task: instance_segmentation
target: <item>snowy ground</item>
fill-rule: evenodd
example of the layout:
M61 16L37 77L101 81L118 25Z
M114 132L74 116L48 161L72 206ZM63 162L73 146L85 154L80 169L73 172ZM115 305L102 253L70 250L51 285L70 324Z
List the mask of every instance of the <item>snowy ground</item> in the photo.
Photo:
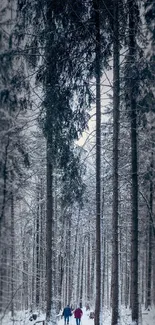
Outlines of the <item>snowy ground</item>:
M0 325L34 325L36 321L29 321L30 314L27 312L19 312L14 319L14 323L11 319L10 315L6 315L0 322ZM153 309L149 311L142 310L142 317L139 325L155 325L155 309ZM130 314L130 311L122 307L120 313L121 316L120 325L132 325ZM90 311L85 311L87 310L83 309L83 316L81 321L81 325L94 325L94 320L90 319L89 316ZM102 324L105 325L111 325L111 314L109 310L105 309L103 313L103 320ZM70 325L76 325L74 317L72 317L74 316L70 317ZM43 315L41 315L37 317L37 321L39 320L43 320L45 319L45 315L41 314ZM58 323L58 325L64 325L64 320L60 319Z

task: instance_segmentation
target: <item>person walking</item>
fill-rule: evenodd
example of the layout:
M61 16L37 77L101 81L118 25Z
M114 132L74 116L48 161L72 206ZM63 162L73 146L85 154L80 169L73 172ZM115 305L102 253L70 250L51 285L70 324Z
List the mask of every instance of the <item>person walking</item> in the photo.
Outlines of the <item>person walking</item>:
M69 305L68 305L64 308L62 316L64 316L64 324L66 324L64 325L69 324L69 317L72 316L71 307L70 309Z
M80 325L81 321L81 318L83 314L82 310L81 310L79 306L76 310L75 308L74 315L74 316L76 320L76 325Z

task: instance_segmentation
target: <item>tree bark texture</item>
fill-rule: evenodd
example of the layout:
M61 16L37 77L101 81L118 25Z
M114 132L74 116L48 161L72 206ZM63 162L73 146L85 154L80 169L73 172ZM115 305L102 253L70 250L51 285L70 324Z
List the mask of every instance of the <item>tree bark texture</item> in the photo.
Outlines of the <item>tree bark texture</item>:
M71 303L72 291L72 273L71 256L71 213L69 213L68 218L68 301L69 305Z
M80 308L82 308L83 304L83 288L84 276L83 278L84 270L84 243L83 242L82 247L81 251L82 249L81 258L81 274L80 289Z
M101 64L100 65L101 58L101 50L100 27L100 0L94 0L95 23L96 33L96 64L95 68L96 82L96 290L95 313L95 325L100 325L100 316L101 296L101 223L101 168L101 111L100 86Z
M138 301L138 170L137 147L137 110L135 88L136 90L136 81L133 72L133 67L135 63L136 57L136 51L135 30L136 28L135 23L135 19L134 15L135 11L135 1L128 0L129 16L129 56L130 64L129 69L131 69L132 73L130 77L129 84L130 108L131 114L131 162L132 184L132 211L131 234L131 298L132 320L138 325L139 306Z
M90 223L89 221L89 226L88 241L88 245L87 256L88 254L87 261L87 303L90 304Z
M12 264L11 277L12 275L11 284L11 300L12 298L11 307L11 316L14 317L14 276L15 278L14 271L14 199L13 186L12 184L11 197L11 256ZM12 180L13 182L13 179Z
M6 201L7 189L7 166L8 154L9 142L9 138L5 148L5 156L3 170L3 198L1 211L0 216L0 237L1 235L2 220L4 219L4 214Z
M148 266L147 275L147 291L146 308L147 308L151 306L152 299L151 295L152 283L152 243L152 231L153 231L152 227L152 223L150 218L149 216L148 235L149 239L148 240L148 259L147 268ZM151 154L150 172L150 198L149 202L150 208L150 213L152 217L153 211L153 150Z
M118 151L119 135L119 109L120 99L119 94L120 90L119 73L119 19L118 4L118 0L114 0L114 20L113 43L113 206L112 229L112 279L111 283L112 287L111 290L112 298L111 296L112 302L112 316L111 325L118 325L118 293L119 289L118 284L118 161L119 155Z
M52 296L53 282L52 261L52 257L53 259L52 252L52 245L53 225L53 168L51 160L51 151L50 144L47 138L47 212L46 219L47 217L46 224L46 268L47 266L46 275L46 280L47 278L46 287L46 302L47 300L46 315L47 321L51 321L52 298L55 298L53 297Z
M38 308L40 301L40 255L40 247L39 249L40 243L39 239L40 223L40 217L39 200L39 195L40 197L39 188L39 184L37 184L36 193L37 191L37 205L36 226L36 305Z

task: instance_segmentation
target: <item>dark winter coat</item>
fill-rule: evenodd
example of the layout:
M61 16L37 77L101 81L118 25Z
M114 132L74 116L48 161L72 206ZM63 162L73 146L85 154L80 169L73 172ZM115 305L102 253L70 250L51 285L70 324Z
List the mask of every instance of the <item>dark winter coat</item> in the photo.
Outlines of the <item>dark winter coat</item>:
M72 315L71 310L72 309L68 306L64 308L62 316L63 315L65 317L71 316Z
M81 309L79 308L77 308L74 312L74 317L80 319L82 317L83 313Z

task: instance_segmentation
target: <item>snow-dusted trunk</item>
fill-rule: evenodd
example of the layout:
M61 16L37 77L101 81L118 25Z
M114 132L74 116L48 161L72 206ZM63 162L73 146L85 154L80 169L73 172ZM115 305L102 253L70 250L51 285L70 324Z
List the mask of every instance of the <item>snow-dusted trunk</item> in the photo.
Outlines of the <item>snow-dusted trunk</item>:
M62 307L61 302L62 289L64 273L64 263L65 265L64 258L64 238L65 234L64 230L65 226L64 227L65 223L65 219L63 216L62 220L61 237L60 235L61 240L60 249L60 253L58 257L58 267L59 281L57 289L58 291L57 290L58 304L58 310L60 311Z
M81 272L80 287L80 306L82 309L83 303L83 290L84 278L83 274L84 276L84 242L81 250Z
M35 305L35 273L36 275L35 269L36 271L35 252L36 241L35 237L36 239L35 232L35 227L36 229L35 225L36 223L34 219L33 226L34 231L33 235L33 239L32 254L32 286L31 297L31 301L33 308ZM21 231L22 233L22 230Z
M78 278L76 290L76 301L79 302L80 298L80 282L81 276L80 278L81 274L81 271L80 273L81 269L81 261L82 263L81 258L82 252L81 247L81 245L79 249L78 260L78 272L77 270Z
M109 248L108 237L106 234L106 280L107 278L106 285L106 303L109 308L110 308L111 301L110 300L110 276L109 272L110 274L109 258Z
M136 95L133 90L136 88L136 81L133 75L133 67L135 63L136 55L136 44L135 35L136 31L135 20L135 15L136 5L135 1L128 0L129 18L129 68L132 72L129 82L129 91L131 119L131 155L132 191L132 210L131 233L131 298L132 320L138 325L139 306L138 299L138 169L137 148L137 114Z
M0 237L1 235L2 221L4 218L4 214L6 201L7 187L7 165L8 155L9 141L9 137L6 145L5 148L4 164L3 167L3 184L2 193L3 197L2 201L2 205L0 213Z
M91 244L92 245L91 256L91 280L90 284L91 300L91 304L95 303L94 302L94 287L95 273L94 275L95 271L95 258L96 260L95 251L95 241L93 238Z
M77 294L75 296L75 292L74 295L73 294L73 289L74 287L74 291L76 286L74 284L74 275L76 260L78 257L77 251L78 247L78 242L79 228L80 214L80 210L79 210L77 223L76 228L75 238L74 243L74 249L73 258L71 264L72 262L72 266L71 270L72 270L71 276L72 293L71 302L72 302L75 300L72 298L76 296L76 299L78 298ZM77 270L79 269L78 264L76 268ZM78 273L79 275L79 272ZM77 290L76 292L77 293Z
M45 223L46 225L45 218L45 208L44 195L45 195L44 191L44 187L43 178L41 178L40 191L40 201L41 199L40 207L40 300L41 304L40 305L43 310L43 308L45 300L45 284L44 286L45 280L45 267L46 263L45 248L46 235L45 234Z
M148 234L148 250L147 271L147 293L146 304L146 308L150 307L152 302L152 264L152 249L153 241L152 224L151 219L149 216ZM149 202L150 208L150 213L152 218L153 210L153 150L152 148L150 167L150 194L149 192L150 198Z
M55 311L54 300L55 302L54 291L54 287L53 268L53 258L54 260L53 253L54 253L53 248L53 239L54 221L53 200L53 169L52 158L51 147L51 143L47 137L47 191L47 198L46 225L46 301L47 305L46 310L46 316L47 324L56 324Z
M114 0L114 22L113 53L113 206L112 229L112 278L111 283L112 315L112 319L111 324L114 325L118 324L118 292L119 288L118 283L118 161L119 155L118 151L119 139L119 105L120 101L119 99L120 95L119 94L120 90L119 71L119 5L118 0Z
M88 239L88 243L87 258L87 303L90 304L90 221L89 223L89 228Z
M22 296L23 300L22 298L23 304L23 309L28 309L28 263L26 259L25 258L26 254L25 251L25 247L24 249L25 245L23 240L23 298Z
M105 285L106 281L105 283L106 269L106 238L104 233L103 242L103 265L102 280L102 303L104 307L105 304Z
M15 276L14 271L14 200L13 185L10 186L12 186L11 195L11 265L12 263L11 268L11 316L14 317L14 280ZM12 180L13 182L13 179Z
M123 305L124 304L123 297L123 293L124 277L124 265L122 250L122 245L123 247L122 242L123 242L122 233L121 225L119 223L118 228L119 228L118 233L118 243L119 253L118 251L119 259L119 277L118 275L119 279L119 301L120 305Z
M68 216L68 301L69 305L71 303L72 291L72 278L71 280L72 272L71 256L71 212Z
M101 47L100 24L100 0L94 0L95 23L96 35L96 46L95 53L96 57L95 62L95 67L96 89L96 291L95 312L95 325L99 325L100 323L101 291L101 100L100 87L101 65Z
M63 282L63 276L64 272L63 263L63 257L61 256L61 252L58 258L58 266L59 272L58 270L59 276L59 281L58 285L57 298L58 300L57 307L58 305L57 309L58 307L57 311L59 313L62 308L61 301L62 286Z
M36 222L36 292L36 304L37 308L39 306L40 298L40 255L40 249L39 244L40 244L39 240L40 234L40 218L39 199L40 193L39 182L36 187L37 199L37 205Z
M124 287L125 293L124 291L125 299L124 297L125 301L125 305L126 309L129 303L129 277L128 262L128 231L127 216L126 217L126 243L125 258L125 289Z
M155 248L153 251L153 277L152 292L152 302L154 306L155 304ZM155 238L153 238L153 244L155 247Z

